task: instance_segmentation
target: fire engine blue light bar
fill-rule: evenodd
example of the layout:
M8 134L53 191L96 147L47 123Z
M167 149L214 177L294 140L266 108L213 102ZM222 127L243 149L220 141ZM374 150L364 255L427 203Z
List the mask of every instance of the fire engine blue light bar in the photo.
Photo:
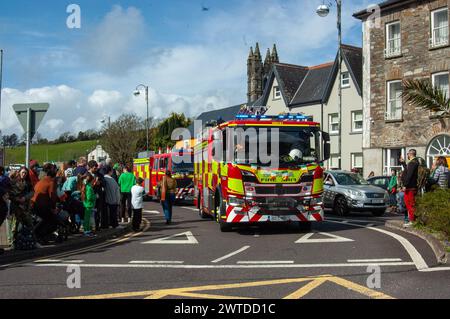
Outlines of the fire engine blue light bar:
M239 114L235 117L238 119L279 119L298 120L312 120L312 117L299 114L279 115L275 116L261 115L243 114Z

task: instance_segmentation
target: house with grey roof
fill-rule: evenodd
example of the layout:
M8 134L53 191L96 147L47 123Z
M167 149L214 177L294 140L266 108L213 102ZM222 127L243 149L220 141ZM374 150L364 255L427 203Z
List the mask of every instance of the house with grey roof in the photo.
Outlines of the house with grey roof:
M361 20L364 58L363 71L364 92L363 96L364 122L363 146L364 152L364 166L366 175L372 171L376 174L390 174L391 170L401 170L400 157L405 158L409 149L415 149L418 156L423 157L430 168L437 157L444 156L450 165L450 118L438 113L430 112L414 104L409 103L402 97L404 80L426 80L449 96L450 84L450 0L413 1L409 0L388 0L378 4L378 15L375 20L371 11L367 9L355 13L354 17Z
M328 169L335 169L339 168L347 170L356 169L361 170L363 165L362 136L363 131L362 94L362 49L355 46L343 45L342 79L338 79L338 59L332 62L310 67L274 62L271 70L264 80L264 89L261 96L251 105L268 107L267 115L277 115L281 113L301 113L313 117L314 121L321 123L322 129L331 134L331 158L326 164ZM342 153L338 152L339 125L338 100L338 80L342 81Z

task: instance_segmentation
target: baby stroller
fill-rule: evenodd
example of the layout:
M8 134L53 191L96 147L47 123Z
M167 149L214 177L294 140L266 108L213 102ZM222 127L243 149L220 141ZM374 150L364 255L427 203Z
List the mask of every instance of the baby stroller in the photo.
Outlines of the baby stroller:
M84 208L83 204L77 197L76 192L70 194L66 192L66 197L62 204L62 209L69 214L70 222L70 232L73 234L79 233L81 225L81 221L83 220L84 214Z
M57 235L56 242L62 242L67 240L71 229L71 221L70 214L64 209L63 204L58 204L57 207L56 220L57 218Z

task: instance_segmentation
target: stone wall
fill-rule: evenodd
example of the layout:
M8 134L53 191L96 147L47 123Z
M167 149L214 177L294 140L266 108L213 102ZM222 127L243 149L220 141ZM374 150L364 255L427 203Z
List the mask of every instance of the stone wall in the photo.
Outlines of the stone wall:
M380 28L374 28L370 30L370 116L372 120L370 124L370 147L375 148L408 147L413 146L426 146L432 137L439 133L450 132L450 127L435 119L430 119L429 111L403 103L403 117L402 121L389 122L385 121L384 116L386 110L387 96L387 81L415 78L431 78L432 73L450 70L450 46L434 49L429 49L430 29L430 11L446 6L450 8L450 0L437 0L435 1L418 1L400 11L383 13L381 18L382 22ZM402 39L402 55L394 58L384 58L385 40L385 24L396 20L400 20Z

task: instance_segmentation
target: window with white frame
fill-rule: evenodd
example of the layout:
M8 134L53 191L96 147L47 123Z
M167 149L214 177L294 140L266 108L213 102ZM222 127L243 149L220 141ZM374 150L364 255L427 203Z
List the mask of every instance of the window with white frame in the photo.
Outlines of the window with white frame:
M339 113L329 114L329 133L332 134L339 134Z
M362 132L363 130L363 112L361 111L354 111L351 113L352 117L352 132Z
M391 81L387 83L387 105L386 109L385 120L402 120L402 81Z
M386 25L386 38L385 57L390 57L397 56L401 54L401 26L399 21L395 21L397 22L393 22Z
M441 73L436 73L432 75L432 82L434 87L437 87L445 93L448 98L449 96L449 72L439 72Z
M359 169L363 168L363 154L361 153L352 153L351 156L351 167L352 169L356 168Z
M328 164L329 169L339 169L339 155L335 154L332 154L329 159Z
M349 88L350 86L350 76L349 72L343 72L341 75L341 87L344 88Z
M440 8L442 9L435 10L431 12L431 32L430 47L432 48L449 45L449 36L448 13L448 8Z
M282 99L281 98L281 91L279 87L280 86L275 86L273 90L274 92L273 91L274 100Z
M400 159L401 157L405 158L405 154L406 152L404 148L397 148L393 149L384 149L384 153L383 156L384 158L383 175L390 175L391 170L394 169L398 171L398 170L402 170L402 166L400 163Z

